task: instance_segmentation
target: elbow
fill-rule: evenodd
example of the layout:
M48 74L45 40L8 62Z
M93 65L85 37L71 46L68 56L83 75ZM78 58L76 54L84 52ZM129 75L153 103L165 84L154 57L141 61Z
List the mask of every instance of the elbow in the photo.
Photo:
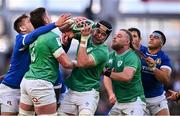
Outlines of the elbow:
M77 67L81 68L85 67L85 64L81 62L77 62Z
M132 80L133 77L129 76L126 76L128 77L124 79L124 82L128 82Z
M169 85L170 83L170 77L167 77L165 78L163 83L166 85Z
M77 67L82 68L86 67L87 62L84 62L87 60L77 60Z
M67 62L61 65L65 68L71 68L73 64L71 62Z

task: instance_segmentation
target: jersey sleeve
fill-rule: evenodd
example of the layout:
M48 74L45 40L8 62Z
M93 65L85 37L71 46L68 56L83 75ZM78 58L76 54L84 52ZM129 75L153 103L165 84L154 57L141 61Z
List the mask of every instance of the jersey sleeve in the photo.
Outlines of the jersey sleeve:
M130 67L135 69L136 70L140 64L141 63L139 58L137 57L139 56L133 55L135 53L132 53L130 54L126 57L124 61L126 61L124 63L124 67Z
M163 58L162 63L160 68L169 68L167 69L172 70L171 67L172 67L171 62L168 56L165 54Z
M25 35L24 36L22 43L24 47L25 46L28 45L32 43L36 40L39 35L40 37L40 35L48 32L56 27L55 24L56 23L52 23L50 24L49 24L45 26L40 27L36 29L30 33Z
M109 54L109 58L107 62L106 63L105 68L109 68L112 69L113 67L113 63L114 59L113 61L114 52L113 51Z
M93 57L93 58L96 65L97 65L103 62L107 62L109 57L109 55L108 51L104 50L106 49L98 48L100 49L96 49L89 54Z
M57 58L63 53L64 53L64 51L60 42L60 38L58 36L57 38L53 38L48 40L47 43L48 46L50 50L53 54L54 57Z

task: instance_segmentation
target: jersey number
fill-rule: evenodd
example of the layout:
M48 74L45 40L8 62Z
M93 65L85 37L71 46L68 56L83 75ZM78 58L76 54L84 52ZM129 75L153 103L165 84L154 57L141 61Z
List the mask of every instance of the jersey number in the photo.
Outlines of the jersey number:
M34 62L36 58L35 52L35 48L36 42L35 42L30 45L31 53L31 62Z

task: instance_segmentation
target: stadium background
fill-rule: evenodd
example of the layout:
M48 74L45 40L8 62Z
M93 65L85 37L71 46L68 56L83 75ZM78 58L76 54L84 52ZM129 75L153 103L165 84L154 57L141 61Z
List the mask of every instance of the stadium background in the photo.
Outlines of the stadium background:
M13 29L13 23L16 17L24 13L28 13L32 10L36 8L41 6L46 8L54 21L60 13L70 12L74 16L85 16L95 21L102 19L110 21L113 26L113 32L107 42L110 46L111 38L116 31L121 28L125 28L136 27L141 30L142 36L142 44L146 45L148 36L152 31L156 30L160 30L164 32L167 37L167 42L163 49L168 53L172 61L173 67L173 72L171 78L171 83L166 87L172 89L176 91L180 91L180 29L180 0L0 0L0 75L4 74L7 70L9 65L9 59L10 59L14 43L16 33ZM110 106L105 102L107 99L106 93L104 91L103 86L102 88L100 104L97 111L97 114L101 114L105 112ZM169 105L171 113L172 114L180 115L180 103L170 101ZM73 41L73 43L68 54L74 59L77 45L77 41ZM64 74L65 78L68 73L67 70Z

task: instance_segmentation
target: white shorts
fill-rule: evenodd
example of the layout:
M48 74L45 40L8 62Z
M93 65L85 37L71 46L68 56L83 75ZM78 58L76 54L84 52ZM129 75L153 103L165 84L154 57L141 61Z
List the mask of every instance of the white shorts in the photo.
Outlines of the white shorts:
M138 97L136 101L135 102L125 103L120 103L116 102L114 106L112 108L109 113L109 115L113 116L116 115L132 115L143 116L145 113L146 107L146 103L144 102Z
M38 79L39 80L30 80L23 78L23 79L20 86L21 88L21 95L20 102L25 104L37 106L42 106L54 103L56 103L56 99L54 90L53 85L52 83L47 81Z
M18 108L20 97L20 89L13 89L1 83L0 86L0 100L1 108L1 112L11 112L15 113L13 112L18 112L18 110L19 106Z
M67 113L71 114L78 115L79 111L81 111L83 109L88 109L94 114L97 108L98 103L99 99L99 92L94 89L90 90L92 91L81 92L73 91L69 89L67 93L65 94L64 98L61 103L60 108L60 112Z
M161 96L150 98L146 98L146 105L147 103L146 114L149 115L154 115L163 109L165 109L169 110L166 98L164 94L164 92Z

